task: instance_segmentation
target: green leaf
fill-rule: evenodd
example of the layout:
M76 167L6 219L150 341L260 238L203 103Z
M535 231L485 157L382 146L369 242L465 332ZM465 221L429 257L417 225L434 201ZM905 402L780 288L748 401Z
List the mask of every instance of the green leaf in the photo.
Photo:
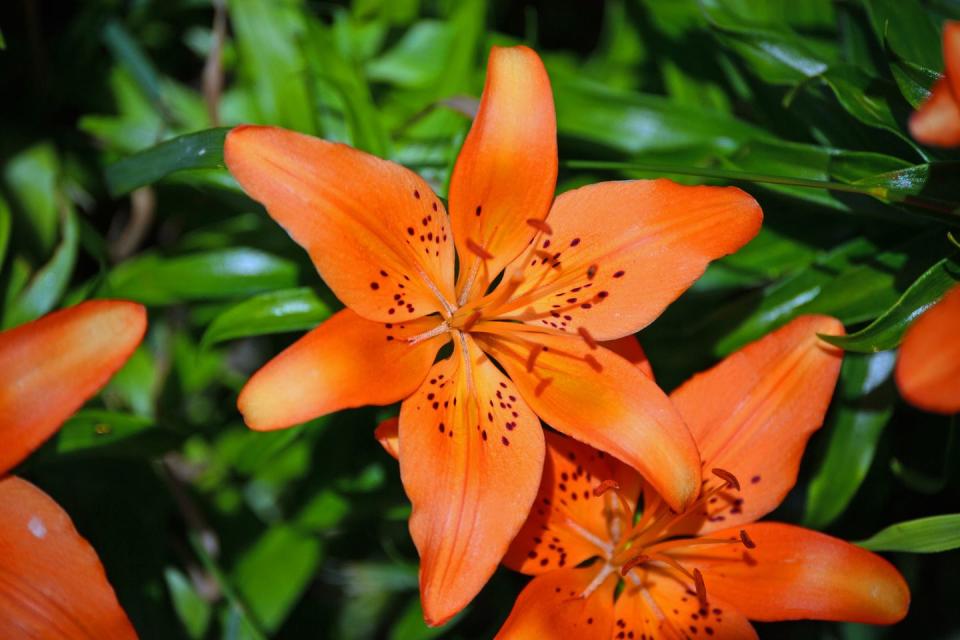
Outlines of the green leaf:
M423 20L412 26L391 49L367 64L367 73L371 80L390 83L404 88L424 88L437 80L444 71L454 35L450 23L436 20Z
M832 91L843 108L861 122L869 126L885 130L895 135L920 151L909 136L903 131L898 122L898 117L906 112L901 106L899 114L893 111L899 97L892 84L872 77L852 65L834 65L820 76Z
M275 632L281 625L312 579L321 559L321 548L319 540L312 536L303 534L291 526L279 525L267 530L251 549L242 555L233 572L233 582L256 618L268 632Z
M920 276L903 294L896 302L868 326L858 332L844 336L820 336L825 340L848 351L867 353L897 348L904 334L914 320L942 297L946 292L960 281L960 260L955 256L940 261Z
M53 146L48 143L40 143L14 156L4 167L4 177L13 199L12 204L20 222L30 230L41 255L45 258L53 248L59 221L59 209L57 201L57 182L60 169L57 155Z
M164 118L169 120L169 111L164 102L161 81L159 74L136 40L124 27L119 21L112 20L104 27L102 35L104 42L113 56L132 76L141 90Z
M225 167L223 157L223 143L229 128L215 128L180 136L164 142L119 161L107 167L105 176L109 192L115 197L128 193L139 187L151 184L173 173L188 170L200 170L221 169Z
M298 288L271 292L255 296L223 311L209 325L203 337L202 344L208 346L224 341L244 337L298 331L311 329L330 315L330 309L320 300L311 288Z
M196 590L190 580L180 571L172 567L167 567L164 571L164 577L175 610L189 637L196 640L203 638L211 620L212 606Z
M864 0L877 39L888 46L899 58L935 70L942 70L941 40L940 35L930 15L917 0Z
M104 284L98 289L98 296L128 299L150 305L163 305L192 300L221 299L237 298L270 290L288 288L296 284L298 267L291 262L255 249L239 247L166 258L153 254L146 254L122 264L109 273Z
M77 413L67 421L59 431L54 441L54 449L59 455L84 453L90 454L115 453L125 451L142 452L137 445L144 440L144 436L157 435L154 421L150 418L111 411L92 409L84 409Z
M278 125L309 134L317 133L315 113L306 71L308 66L300 45L306 30L304 5L300 2L273 0L228 0L229 14L233 29L240 62L239 69L242 81L249 87L258 110L259 123Z
M915 553L936 553L960 548L960 513L928 517L894 524L882 530L870 538L856 543L860 546L872 551L895 551Z
M0 272L2 272L3 263L8 249L12 223L12 215L7 201L2 197L0 197Z
M12 327L36 319L52 310L67 290L77 257L78 236L76 216L71 210L64 215L63 236L50 261L38 271L10 305L6 307L3 319L3 327Z
M891 417L895 396L890 380L896 357L891 351L868 355L848 355L843 362L837 399L827 427L829 438L823 460L810 483L806 500L805 526L822 530L842 514L864 480L873 460L880 437Z
M902 94L912 107L916 109L930 96L932 86L941 76L936 72L912 63L904 61L898 62L894 61L890 63L891 72Z

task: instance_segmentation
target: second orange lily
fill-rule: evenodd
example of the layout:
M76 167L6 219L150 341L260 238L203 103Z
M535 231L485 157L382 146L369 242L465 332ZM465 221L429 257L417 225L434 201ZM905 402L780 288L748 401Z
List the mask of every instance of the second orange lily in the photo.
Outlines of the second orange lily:
M421 594L426 620L439 625L460 610L486 583L522 524L535 497L544 459L544 438L538 417L562 432L619 457L642 474L672 508L683 509L695 498L701 480L698 452L681 416L655 383L603 344L641 330L702 274L709 261L737 250L758 232L762 216L758 203L737 188L685 187L666 180L600 183L554 197L558 167L555 112L549 79L539 56L525 47L493 48L479 111L454 168L449 194L450 214L425 181L403 167L347 147L276 128L246 126L231 130L224 147L227 166L244 189L307 250L321 276L347 307L256 372L242 392L238 403L248 425L257 430L281 429L346 407L402 401L399 426L401 479L413 506L410 529L421 558ZM439 348L452 342L452 355L435 363Z
M900 574L884 559L843 541L792 525L755 521L777 507L794 484L807 438L821 425L839 373L840 353L817 340L817 333L840 333L843 325L828 317L807 316L744 348L709 371L695 376L671 395L701 447L706 473L698 500L677 514L629 467L603 453L559 435L549 434L547 462L535 508L503 561L512 568L532 576L497 638L517 640L558 638L650 640L705 637L738 640L758 637L749 620L771 621L808 618L890 624L906 615L910 593ZM642 493L644 510L637 519L634 508Z

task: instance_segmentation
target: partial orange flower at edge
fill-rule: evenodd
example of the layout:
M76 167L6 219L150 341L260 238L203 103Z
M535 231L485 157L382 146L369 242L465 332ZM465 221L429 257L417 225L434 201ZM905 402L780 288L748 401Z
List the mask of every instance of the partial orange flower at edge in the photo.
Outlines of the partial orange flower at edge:
M704 458L705 484L699 500L684 513L674 514L633 470L607 455L567 438L549 433L544 477L533 512L505 558L505 565L534 577L520 595L498 638L539 640L572 637L594 639L707 637L728 640L758 637L749 620L770 621L805 618L887 624L903 619L909 604L909 591L898 571L884 559L849 543L792 525L755 521L778 506L794 484L806 441L822 422L840 370L841 352L817 340L816 333L842 334L842 324L830 318L806 315L732 355L713 368L692 378L671 395L693 431ZM642 493L644 510L636 522L633 508ZM619 579L626 583L618 597L613 596Z
M414 507L409 527L421 558L421 594L426 620L439 625L460 610L486 583L524 519L537 491L545 449L538 417L571 436L617 455L638 470L678 509L694 498L701 474L695 446L678 413L656 385L599 343L633 334L651 322L704 271L709 261L737 250L757 233L763 216L755 200L737 188L685 187L666 180L611 182L588 186L554 197L557 172L556 123L549 78L538 56L526 47L493 48L480 108L454 168L450 189L450 216L424 180L404 168L345 146L271 127L239 127L227 134L225 164L244 189L307 250L321 276L348 309L340 312L256 372L237 401L248 425L259 430L281 429L342 408L403 401L399 425L401 479ZM453 356L434 363L438 349L453 341ZM455 253L459 259L459 276L454 280ZM499 287L486 291L502 271Z
M907 331L900 347L895 373L895 380L902 396L911 404L926 411L950 415L960 413L960 284L947 292L941 300L917 318Z
M927 99L911 117L909 123L909 129L914 138L922 143L934 146L949 147L960 146L960 21L949 21L944 24L943 39L943 51L945 67L944 76L934 84L931 94Z
M75 529L68 515L45 493L27 481L6 474L48 438L124 364L142 340L147 325L144 307L129 302L99 300L58 311L0 334L0 474L0 638L31 637L101 640L126 640L138 637L116 598L94 549Z

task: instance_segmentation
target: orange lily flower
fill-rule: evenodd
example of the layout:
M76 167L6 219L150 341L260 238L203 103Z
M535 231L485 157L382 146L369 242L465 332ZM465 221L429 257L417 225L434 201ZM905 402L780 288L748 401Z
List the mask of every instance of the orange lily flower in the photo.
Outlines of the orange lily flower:
M807 618L893 624L906 614L909 589L895 568L879 556L835 538L794 525L755 521L778 506L794 483L807 438L821 425L839 373L841 353L818 341L816 334L842 332L844 327L832 318L806 315L743 349L713 368L690 379L670 396L694 433L702 454L705 472L699 499L678 514L632 468L593 448L553 433L548 434L544 478L532 513L504 559L505 565L534 577L520 595L498 638L665 639L704 637L733 640L758 637L749 620L769 621ZM642 494L644 508L638 518L633 508ZM619 580L625 584L616 597Z
M424 180L401 166L344 146L272 127L244 126L230 131L225 144L226 165L243 188L306 249L323 279L347 307L256 372L237 401L249 427L260 430L281 429L342 408L403 402L399 420L401 478L413 506L410 529L421 558L421 593L426 620L439 625L460 610L483 587L523 522L535 496L543 465L544 441L538 417L568 435L615 454L639 471L678 510L692 500L700 484L698 451L679 415L657 385L600 343L632 334L651 322L703 272L709 261L737 250L757 233L763 215L753 198L736 188L686 187L664 180L599 183L554 197L558 167L555 114L549 78L537 54L525 47L493 48L478 114L456 162L449 191L450 213ZM434 363L439 349L452 341L452 356Z
M132 302L90 301L52 314L0 334L0 465L0 638L61 638L95 640L134 640L137 634L120 606L94 549L76 530L68 515L45 493L27 481L6 474L48 438L125 363L141 341L146 328L146 309Z
M949 21L945 23L943 34L943 51L945 67L944 76L934 84L931 94L910 119L909 124L910 131L914 138L925 144L936 146L951 147L960 145L960 21Z
M960 285L954 287L935 305L923 313L909 328L901 345L895 372L895 380L902 396L910 403L926 411L950 415L960 413L960 324Z

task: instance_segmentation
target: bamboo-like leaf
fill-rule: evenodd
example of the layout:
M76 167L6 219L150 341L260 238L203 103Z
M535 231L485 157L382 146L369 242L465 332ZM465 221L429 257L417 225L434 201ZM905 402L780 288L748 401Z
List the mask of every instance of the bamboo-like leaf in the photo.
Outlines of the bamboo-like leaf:
M202 339L202 344L207 346L220 342L237 338L310 329L330 315L330 310L309 287L276 291L255 296L223 311L209 325Z
M924 518L903 522L889 526L868 539L855 543L860 546L873 551L896 551L916 553L936 553L960 548L960 514L949 514Z
M956 256L939 261L916 280L891 307L865 328L857 332L844 336L820 336L825 340L848 351L867 353L896 348L900 343L904 334L914 319L938 301L946 292L960 281L960 260Z
M118 197L139 187L151 184L173 173L187 170L210 169L219 169L224 167L223 154L223 145L228 128L214 128L180 136L164 142L121 160L107 167L106 172L106 182L111 195Z

